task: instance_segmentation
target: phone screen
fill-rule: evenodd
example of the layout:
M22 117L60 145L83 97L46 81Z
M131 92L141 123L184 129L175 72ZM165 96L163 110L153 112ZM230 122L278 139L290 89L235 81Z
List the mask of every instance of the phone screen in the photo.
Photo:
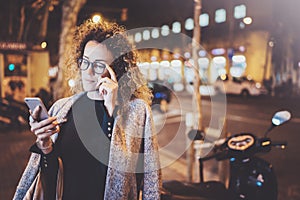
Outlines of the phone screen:
M40 98L34 97L28 97L24 99L25 102L30 110L32 111L38 106L42 107L41 108L40 115L38 121L46 119L49 117L48 112L44 104Z

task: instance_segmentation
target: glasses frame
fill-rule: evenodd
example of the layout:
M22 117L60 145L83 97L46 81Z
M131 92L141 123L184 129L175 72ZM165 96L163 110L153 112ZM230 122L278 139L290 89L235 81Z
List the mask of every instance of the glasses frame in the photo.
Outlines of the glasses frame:
M81 71L85 71L86 70L91 66L94 73L99 74L103 74L105 72L106 64L107 63L104 63L97 61L92 62L87 59L83 58L78 58L77 63L78 67ZM104 69L103 70L102 72L96 72L95 69L96 63L102 63L104 67L100 69ZM84 61L88 63L88 64L86 68L81 68L82 62Z

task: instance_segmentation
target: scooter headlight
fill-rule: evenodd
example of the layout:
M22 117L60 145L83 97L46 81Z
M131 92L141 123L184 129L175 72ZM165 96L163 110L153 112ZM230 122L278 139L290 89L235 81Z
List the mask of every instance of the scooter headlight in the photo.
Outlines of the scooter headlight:
M243 151L247 149L253 145L255 140L255 139L252 135L246 134L242 135L238 135L233 137L228 140L227 144L230 149L234 150Z

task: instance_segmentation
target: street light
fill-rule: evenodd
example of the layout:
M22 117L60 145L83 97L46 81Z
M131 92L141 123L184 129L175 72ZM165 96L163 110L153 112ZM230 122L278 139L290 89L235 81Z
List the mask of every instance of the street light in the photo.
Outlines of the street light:
M243 18L243 20L244 24L249 25L252 23L252 18L250 17L247 17Z
M42 49L45 49L47 46L47 42L43 41L40 45Z
M97 14L94 14L92 18L92 21L95 23L99 23L100 22L102 18L101 15Z

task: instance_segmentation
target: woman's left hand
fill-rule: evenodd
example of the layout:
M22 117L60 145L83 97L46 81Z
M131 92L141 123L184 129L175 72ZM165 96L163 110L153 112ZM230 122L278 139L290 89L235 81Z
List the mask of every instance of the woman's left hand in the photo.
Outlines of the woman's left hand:
M118 88L118 84L116 76L114 72L110 66L106 64L106 69L107 69L109 73L111 78L107 77L102 78L98 81L98 85L100 85L99 90L100 94L102 95L104 100L104 104L110 116L112 116L115 107L117 96Z

